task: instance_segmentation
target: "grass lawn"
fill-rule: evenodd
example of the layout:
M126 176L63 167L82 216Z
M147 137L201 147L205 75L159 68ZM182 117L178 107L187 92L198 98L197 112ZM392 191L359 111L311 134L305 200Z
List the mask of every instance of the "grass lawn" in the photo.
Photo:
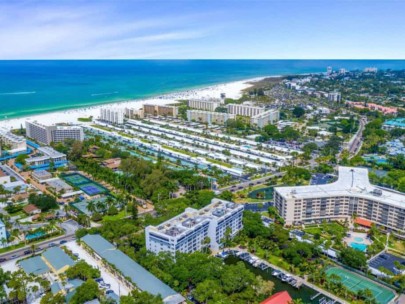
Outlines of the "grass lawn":
M130 215L124 211L126 210L124 210L120 211L117 215L107 215L103 216L102 222L103 221L116 221L122 219L127 216Z
M310 228L305 228L304 231L308 233L313 235L318 234L322 234L322 229L319 227L308 227Z
M399 252L405 253L405 241L394 239L390 239L389 243L389 247Z

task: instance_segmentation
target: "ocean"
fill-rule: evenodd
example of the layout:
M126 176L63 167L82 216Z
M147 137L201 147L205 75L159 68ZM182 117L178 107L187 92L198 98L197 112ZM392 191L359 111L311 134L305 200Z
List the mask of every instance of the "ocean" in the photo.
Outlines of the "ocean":
M61 60L50 61L44 60L30 60L26 61L0 61L0 120L88 106L131 99L141 99L173 92L203 87L216 84L263 76L296 74L324 72L327 66L331 66L335 69L344 68L348 70L362 69L370 66L374 66L380 69L405 69L405 60L71 60L67 61Z

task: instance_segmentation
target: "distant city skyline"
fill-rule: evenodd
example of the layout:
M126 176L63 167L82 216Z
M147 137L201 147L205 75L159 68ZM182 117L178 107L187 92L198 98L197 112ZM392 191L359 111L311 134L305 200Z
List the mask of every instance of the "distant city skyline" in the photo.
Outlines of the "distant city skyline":
M405 29L405 2L392 0L355 1L343 0L332 1L318 0L290 0L246 1L242 0L208 1L179 0L175 1L65 1L0 1L0 59L401 59L405 58L405 43L403 36Z

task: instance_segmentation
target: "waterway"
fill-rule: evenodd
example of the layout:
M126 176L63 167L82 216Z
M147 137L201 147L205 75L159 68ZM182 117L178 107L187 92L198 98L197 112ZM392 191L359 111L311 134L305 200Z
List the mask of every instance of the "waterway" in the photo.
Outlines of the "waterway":
M298 289L288 284L283 282L279 279L272 275L271 273L274 269L270 267L265 270L261 270L252 266L248 262L242 261L246 266L250 270L254 273L263 277L264 279L272 281L274 284L274 288L273 293L281 291L287 291L293 299L302 299L305 304L319 304L319 300L323 298L330 299L324 295L320 295L313 300L310 298L318 293L318 292L304 285L303 285ZM234 256L230 256L225 259L225 263L229 265L234 264L242 260Z

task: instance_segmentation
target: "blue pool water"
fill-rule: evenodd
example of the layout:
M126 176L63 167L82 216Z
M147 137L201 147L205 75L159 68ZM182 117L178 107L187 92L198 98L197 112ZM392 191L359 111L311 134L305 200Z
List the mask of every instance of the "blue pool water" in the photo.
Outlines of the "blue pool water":
M44 235L45 235L45 233L41 231L37 232L33 234L30 234L25 237L27 241L39 238Z
M350 247L352 247L354 249L364 252L367 250L367 245L365 244L353 242L351 244L350 242Z

